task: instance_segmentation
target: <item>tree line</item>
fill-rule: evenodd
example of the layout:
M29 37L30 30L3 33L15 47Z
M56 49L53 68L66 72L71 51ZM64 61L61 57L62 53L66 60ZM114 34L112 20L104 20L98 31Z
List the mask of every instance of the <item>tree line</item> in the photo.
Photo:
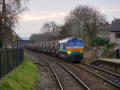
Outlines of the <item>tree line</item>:
M58 26L55 22L51 22L45 23L40 31L42 31L42 33L36 34L31 35L30 39L33 40L42 41L42 42L46 41L57 40L68 37L75 36L82 38L84 41L87 48L91 43L93 39L97 37L97 32L100 30L109 30L109 24L106 20L106 18L104 14L103 14L98 10L94 8L87 5L80 5L78 6L73 10L69 13L69 14L65 19L65 24L61 26Z

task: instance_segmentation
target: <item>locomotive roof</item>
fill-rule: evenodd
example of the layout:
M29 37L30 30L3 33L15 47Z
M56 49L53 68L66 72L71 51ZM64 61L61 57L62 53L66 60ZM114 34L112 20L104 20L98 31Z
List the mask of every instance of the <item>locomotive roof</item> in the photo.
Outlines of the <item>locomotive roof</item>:
M73 40L77 39L82 40L81 38L75 37L69 37L61 40L59 40L59 43L63 43L68 41L69 40Z

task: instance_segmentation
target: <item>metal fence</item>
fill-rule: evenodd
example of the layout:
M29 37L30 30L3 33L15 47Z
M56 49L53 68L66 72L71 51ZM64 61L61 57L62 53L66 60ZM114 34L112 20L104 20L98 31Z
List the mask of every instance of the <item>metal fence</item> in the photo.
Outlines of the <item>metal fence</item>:
M0 49L0 79L7 74L17 67L20 63L21 64L24 59L24 50L21 48L13 48L9 49Z

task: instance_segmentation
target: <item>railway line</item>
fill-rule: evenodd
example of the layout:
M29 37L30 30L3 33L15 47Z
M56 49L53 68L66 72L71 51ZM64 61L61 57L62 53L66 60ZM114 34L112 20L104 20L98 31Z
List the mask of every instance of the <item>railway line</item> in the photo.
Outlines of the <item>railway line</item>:
M103 68L97 67L97 66L85 63L79 63L81 64L76 64L76 65L79 69L82 65L84 68L82 69L86 68L88 71L92 71L90 72L98 76L99 77L103 78L103 79L108 81L110 83L120 88L120 75L119 74L108 70Z
M42 59L46 62L44 63L47 63L53 72L55 77L56 77L56 80L60 89L61 90L91 90L91 89L87 87L88 86L84 84L83 81L82 81L73 73L65 66L59 63L60 62L51 61L51 59L49 59L43 56L43 57L40 58Z
M43 61L42 63L45 62L46 64L47 65L48 65L54 75L55 79L55 81L57 84L56 83L57 90L59 89L60 90L92 90L88 88L87 85L86 85L73 73L65 66L61 65L59 62L51 61L52 60L47 58L43 55L38 53L32 52L33 53L30 52L32 55L33 56L37 57ZM39 65L41 63L38 62L39 63L36 62L35 64Z
M75 66L88 72L102 79L106 82L107 82L112 85L116 87L120 88L119 82L120 78L119 77L115 75L113 77L113 74L109 74L106 72L105 71L103 72L100 71L95 69L94 67L94 69L90 67L88 67L81 65L75 65Z
M53 71L51 72L54 72L54 76L56 77L56 82L58 83L58 87L60 87L60 90L119 90L120 86L115 83L114 83L107 78L105 78L105 76L108 77L108 76L114 79L115 77L117 81L119 79L119 75L117 76L118 75L114 73L107 71L109 72L105 72L105 70L99 70L97 67L97 69L90 66L86 64L74 64L62 61L56 58L49 56L41 54L36 55L43 60L41 61L45 61ZM73 74L71 78L70 72L71 73ZM78 84L79 81L81 81L83 82ZM74 76L77 78L73 79L73 77ZM77 81L76 83L76 79L78 79ZM35 53L34 51L33 53ZM68 71L69 70L71 71ZM66 72L67 71L69 72Z
M93 65L87 64L86 63L80 63L80 64L77 64L75 66L77 66L79 68L85 69L86 71L88 71L93 74L103 79L106 81L120 88L120 75L116 73L112 72L108 70L106 70L102 68ZM81 66L83 66L81 67ZM73 64L74 65L74 64ZM83 68L82 67L83 67Z
M120 75L120 67L119 63L107 62L108 61L98 60L96 61L91 63L92 66L95 66L99 68L103 68L103 69L117 74Z
M106 70L102 68L101 68L91 65L83 63L79 66L83 66L85 68L89 68L89 71L91 71L97 74L103 76L101 77L105 77L105 79L107 79L112 83L113 83L119 87L120 87L120 75L110 71Z
M98 90L96 89L107 90L119 90L119 86L118 85L114 85L114 83L112 83L108 82L108 79L103 79L103 77L99 75L99 77L96 75L87 71L87 73L85 69L79 70L81 69L76 66L76 65L68 63L62 62L62 65L64 65L68 68L80 79L92 90ZM45 57L49 58L47 59L51 58L51 61L53 61L53 58L52 58L48 56L45 55Z

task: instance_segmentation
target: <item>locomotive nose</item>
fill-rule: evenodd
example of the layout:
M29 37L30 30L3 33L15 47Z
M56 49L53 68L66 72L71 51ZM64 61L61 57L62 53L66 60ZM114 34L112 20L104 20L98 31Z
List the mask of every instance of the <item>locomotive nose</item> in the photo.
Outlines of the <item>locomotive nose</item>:
M85 48L71 48L67 49L67 52L70 54L78 54L83 53L84 49Z

